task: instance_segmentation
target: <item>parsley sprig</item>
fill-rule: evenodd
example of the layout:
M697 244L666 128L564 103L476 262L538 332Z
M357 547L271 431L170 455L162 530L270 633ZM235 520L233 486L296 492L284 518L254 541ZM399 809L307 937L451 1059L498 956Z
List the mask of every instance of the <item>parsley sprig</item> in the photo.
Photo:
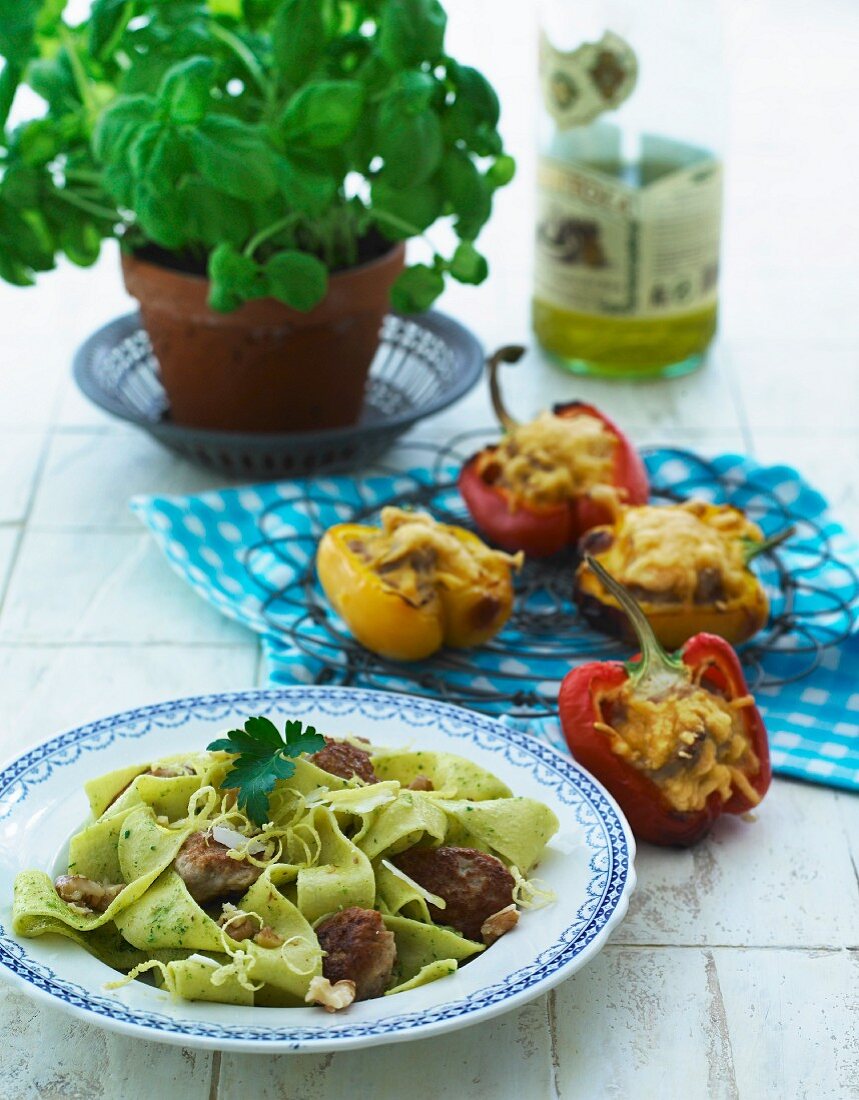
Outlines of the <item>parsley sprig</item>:
M238 756L227 775L229 781L224 784L238 788L237 803L257 825L264 825L269 819L269 795L277 781L290 778L296 769L294 759L304 753L313 753L325 748L325 738L312 726L304 727L300 721L286 721L284 738L270 719L261 716L247 718L243 730L232 730L224 737L209 744L207 749L223 751Z

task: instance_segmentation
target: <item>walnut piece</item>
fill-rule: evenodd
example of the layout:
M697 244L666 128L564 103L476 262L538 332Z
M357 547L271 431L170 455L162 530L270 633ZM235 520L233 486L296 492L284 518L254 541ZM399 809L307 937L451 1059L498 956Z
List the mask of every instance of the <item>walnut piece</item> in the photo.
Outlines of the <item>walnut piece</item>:
M355 1000L356 986L352 980L339 980L332 985L328 978L317 976L311 979L305 999L307 1004L318 1004L322 1006L329 1012L335 1012L346 1008Z
M511 930L518 924L519 914L514 903L486 918L481 927L481 936L484 943L489 947Z

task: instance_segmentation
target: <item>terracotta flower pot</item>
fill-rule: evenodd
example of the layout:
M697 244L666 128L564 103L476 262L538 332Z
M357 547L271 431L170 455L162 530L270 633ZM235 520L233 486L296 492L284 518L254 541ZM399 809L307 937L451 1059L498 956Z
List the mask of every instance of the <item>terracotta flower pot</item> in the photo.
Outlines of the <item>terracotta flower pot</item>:
M249 302L228 315L216 312L207 306L209 284L206 278L176 271L127 254L122 260L126 289L136 298L159 365L161 379L169 397L172 420L180 424L201 428L256 432L309 431L353 425L360 416L367 376L379 342L380 325L389 307L389 290L404 266L405 247L401 243L378 259L331 276L329 291L323 302L308 313L300 313L271 298Z

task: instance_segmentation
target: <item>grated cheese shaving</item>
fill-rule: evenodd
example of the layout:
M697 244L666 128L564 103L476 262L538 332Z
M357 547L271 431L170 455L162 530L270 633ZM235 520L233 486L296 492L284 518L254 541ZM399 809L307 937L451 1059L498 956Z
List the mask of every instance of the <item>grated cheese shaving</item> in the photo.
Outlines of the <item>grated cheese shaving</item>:
M447 906L445 899L428 891L399 868L387 859L382 859L381 864L392 874L410 886L427 902L440 910L444 910Z
M580 496L599 486L610 487L616 440L600 419L585 413L572 417L560 417L546 410L529 423L518 425L502 440L489 461L496 462L500 465L500 479L496 483L537 503L554 504Z

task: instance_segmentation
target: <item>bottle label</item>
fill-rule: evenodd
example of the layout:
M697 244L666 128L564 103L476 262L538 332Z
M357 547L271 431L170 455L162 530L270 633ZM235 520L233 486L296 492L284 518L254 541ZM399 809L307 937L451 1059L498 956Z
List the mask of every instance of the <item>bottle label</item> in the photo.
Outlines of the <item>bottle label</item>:
M614 32L607 31L597 43L585 43L571 52L561 52L554 47L543 32L540 37L540 77L546 108L560 130L588 123L606 110L617 108L633 92L638 74L637 56L627 42Z
M539 164L535 294L540 300L568 311L632 318L656 318L690 312L715 304L717 295L723 171L717 161L704 161L669 173L644 187L635 187L598 171L544 157Z

